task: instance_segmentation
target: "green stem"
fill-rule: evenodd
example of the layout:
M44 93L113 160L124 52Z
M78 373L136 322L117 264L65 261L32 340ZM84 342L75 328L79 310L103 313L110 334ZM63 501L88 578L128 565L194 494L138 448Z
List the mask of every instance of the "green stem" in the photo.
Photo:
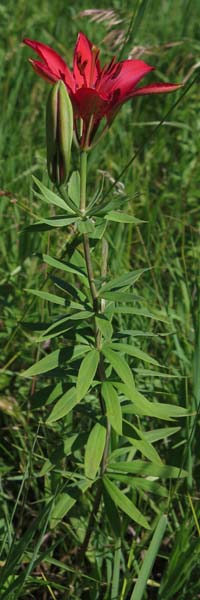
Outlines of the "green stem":
M98 311L98 295L94 280L93 266L92 264L90 252L89 238L88 238L87 234L83 234L83 242L85 259L87 270L88 277L93 304L94 312L97 313Z
M91 257L89 239L87 234L83 234L83 246L88 278L95 316L103 312L102 302L98 298L98 293L95 285L93 267ZM87 550L101 499L102 491L102 483L100 478L97 488L85 535L80 552L80 558L83 558ZM82 151L80 158L80 209L83 215L85 214L86 206L87 165L87 152ZM106 435L106 439L100 470L101 478L106 470L110 436L110 424L107 419ZM100 382L105 381L105 370L103 357L100 352L100 356L98 368L98 374ZM101 347L101 333L96 325L96 319L94 331L96 348L100 351ZM107 245L103 244L103 256L106 249L104 259L102 256L102 275L105 276L107 268ZM99 398L102 414L105 415L105 408L100 386L99 393Z
M87 170L87 152L82 151L81 153L80 162L80 210L83 215L85 214L86 204L86 190Z

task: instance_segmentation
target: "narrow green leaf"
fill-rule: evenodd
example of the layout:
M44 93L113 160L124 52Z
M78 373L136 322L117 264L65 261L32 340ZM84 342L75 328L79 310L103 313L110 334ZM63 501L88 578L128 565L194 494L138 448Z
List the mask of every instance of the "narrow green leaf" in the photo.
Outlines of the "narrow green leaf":
M113 570L112 584L111 591L111 596L110 600L117 600L118 597L119 599L119 594L120 574L120 570L121 550L121 540L122 539L118 538L115 543L114 559Z
M106 428L101 425L100 423L96 423L90 432L86 446L85 453L85 474L88 479L95 479L102 458L105 445L106 435Z
M71 355L69 358L69 363L70 363L77 360L78 359L83 356L90 351L91 348L89 344L85 343L81 344L76 344L73 348L70 353Z
M22 231L23 234L23 231L28 232L38 232L51 231L53 227L44 223L45 222L39 221L38 221L24 228Z
M86 275L81 269L77 267L70 263L66 263L62 261L55 259L49 255L43 254L43 261L50 266L56 269L63 270L61 271L66 271L67 273L71 273L75 274L80 277L83 278L84 282L85 285L89 286Z
M111 349L116 350L125 354L127 354L145 362L147 362L155 365L159 365L158 361L153 358L135 346L129 344L117 342L118 343L112 343L110 346Z
M143 268L145 269L140 269L127 272L120 276L113 279L107 283L104 284L100 292L103 296L104 291L112 290L116 290L120 288L127 287L128 287L134 284L145 271L150 270L147 268Z
M108 493L111 497L115 504L126 514L133 520L140 525L146 529L150 529L147 521L140 511L136 507L130 499L121 491L118 488L107 476L104 475L103 482Z
M41 388L33 397L34 405L35 403L35 396L36 398L36 404L37 406L37 401L38 395L42 402L42 406L43 406L45 401L47 406L55 402L63 393L63 387L61 382L59 381L56 385L46 386L45 388ZM46 393L45 395L45 391L46 389ZM45 398L46 395L46 400Z
M99 295L100 298L103 298L109 300L113 300L114 302L118 302L129 303L134 301L135 300L135 296L134 293L127 293L127 286L123 287L125 288L121 288L122 291L106 291L100 290Z
M47 329L40 337L39 336L36 340L37 343L44 343L44 341L49 340L51 340L64 334L66 335L67 332L73 329L73 325L72 321L68 321L68 324L56 327L51 331L47 333Z
M161 341L161 337L165 337L170 334L167 333L163 333L159 332L159 333L148 332L145 330L134 330L130 329L126 330L122 329L121 331L117 333L117 336L122 338L123 337L129 336L134 337L156 338L160 343ZM171 334L172 332L169 333Z
M156 321L164 322L169 324L169 320L161 314L156 315L158 314L151 313L145 308L139 308L126 306L124 306L119 307L113 307L113 313L118 314L129 314L141 316L152 319Z
M122 404L122 413L127 414L131 414L144 415L159 418L165 420L171 420L180 417L186 417L188 413L186 409L182 407L170 404L154 402L148 400L139 392L136 389L118 381L114 381L113 385L124 394L127 399L131 400L132 404Z
M123 223L132 223L136 225L140 224L145 222L131 215L116 211L112 211L105 215L105 219L109 221L111 221Z
M164 403L153 402L146 399L141 393L136 390L132 391L129 387L124 385L120 385L121 390L123 389L126 396L133 402L133 406L122 406L122 412L125 412L127 414L135 414L134 404L137 411L140 411L137 414L145 415L167 420L175 419L179 417L185 417L188 415L188 411L184 408L180 406ZM118 389L120 384L117 384Z
M67 227L72 224L77 222L78 220L77 216L76 218L75 216L66 218L62 216L56 216L58 217L46 218L41 218L41 222L48 225L52 227Z
M169 490L165 487L162 485L151 479L139 477L132 477L131 480L130 484L132 488L136 490L140 489L144 491L145 492L149 492L152 494L158 495L165 498L169 496Z
M110 340L112 337L113 332L113 328L111 322L102 315L97 316L99 317L95 317L97 327L100 331L103 336L106 340Z
M34 181L38 188L41 192L40 198L50 205L54 205L68 212L71 212L68 207L64 200L59 196L57 195L48 188L41 183L35 176L32 176Z
M25 287L25 290L26 292L36 296L49 302L51 302L59 305L64 306L66 305L66 301L65 298L57 296L53 294L48 292L35 290L30 288L26 289Z
M178 427L168 427L164 428L160 428L153 430L148 431L144 433L145 438L151 443L153 443L159 440L163 440L172 435L176 434L182 428Z
M125 462L121 461L117 462L113 462L109 464L109 468L120 473L124 473L139 474L143 476L150 476L164 478L162 479L169 478L183 478L187 476L187 471L174 466L166 465L155 463L150 463L140 460L136 460L132 461L127 461ZM111 473L108 474L111 476Z
M79 207L80 199L80 178L79 171L73 171L72 175L71 176L67 188L68 186L68 193L70 198L77 207Z
M68 326L68 324L72 324L79 320L84 321L85 319L89 319L93 316L93 312L89 311L81 310L82 311L70 314L69 315L69 316L58 319L53 323L44 331L43 336L47 336L51 333L56 329L60 329L61 327L61 332L65 331L64 325L66 324L66 330Z
M61 398L56 403L46 421L47 425L58 420L62 418L68 414L77 403L76 391L76 387L72 387L63 394Z
M102 388L102 392L106 407L106 413L109 421L114 430L121 436L122 430L122 416L121 407L118 394L113 386L111 382L104 382Z
M37 375L48 372L58 367L59 363L60 354L60 350L57 350L49 354L40 360L25 371L22 374L22 376L27 377L29 377Z
M89 389L90 386L95 376L99 360L99 354L96 349L92 349L86 356L83 360L79 369L77 381L77 402L81 400L85 395Z
M151 444L151 443L147 441L141 431L136 427L127 421L123 421L123 436L127 438L130 443L142 454L151 461L157 463L162 464L162 462L156 450Z
M57 498L56 499L55 504L52 510L51 515L51 529L54 529L58 524L66 515L76 502L76 498L64 492L60 494L59 494Z
M184 377L179 373L174 374L168 373L161 371L156 371L140 367L136 369L135 369L139 376L146 377L153 376L151 377L156 377L164 379L179 379Z
M166 529L167 523L167 518L164 514L160 518L156 528L154 532L153 537L149 546L148 550L145 555L141 568L139 572L138 578L131 596L129 600L142 600L146 589L147 582L152 571L153 566L157 556L159 549L161 543Z
M82 303L84 303L86 299L86 295L74 285L71 283L67 282L64 280L53 275L50 275L50 278L53 283L60 289L64 291L68 295L72 296L75 300L81 300Z
M120 378L127 386L129 388L134 391L135 387L134 379L132 373L132 372L129 366L125 360L120 354L115 351L114 351L108 346L104 345L102 348L102 351L105 356L110 363L117 374Z

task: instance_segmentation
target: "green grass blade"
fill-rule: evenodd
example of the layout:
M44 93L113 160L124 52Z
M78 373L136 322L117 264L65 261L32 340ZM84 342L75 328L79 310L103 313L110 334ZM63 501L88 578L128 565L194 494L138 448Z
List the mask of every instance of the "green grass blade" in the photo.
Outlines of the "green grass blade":
M138 578L132 594L129 600L142 600L146 587L147 582L150 575L161 543L166 529L167 523L167 517L164 515L162 515L159 521L155 531L151 542L147 552L145 556L144 561L140 570Z
M114 557L113 574L111 592L111 596L110 600L118 600L119 596L119 587L120 569L121 549L121 540L120 538L116 540L115 546Z

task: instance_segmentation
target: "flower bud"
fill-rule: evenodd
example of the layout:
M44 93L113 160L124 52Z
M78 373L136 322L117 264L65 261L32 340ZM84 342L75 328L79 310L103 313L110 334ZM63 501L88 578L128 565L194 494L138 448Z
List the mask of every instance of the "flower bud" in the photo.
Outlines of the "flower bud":
M47 164L49 176L52 181L58 185L64 184L69 174L70 165L71 149L73 133L73 111L70 99L65 85L63 81L59 80L51 89L47 100L46 121L46 134L47 156Z

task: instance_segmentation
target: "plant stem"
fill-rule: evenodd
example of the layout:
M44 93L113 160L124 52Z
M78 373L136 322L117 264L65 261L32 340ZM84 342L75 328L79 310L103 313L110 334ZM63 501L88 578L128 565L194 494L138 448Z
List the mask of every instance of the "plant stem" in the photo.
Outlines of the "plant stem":
M99 480L94 500L85 535L80 552L80 558L83 559L87 550L101 499L102 491L102 486L101 479L106 469L109 446L110 434L110 424L107 418L106 437L104 450L100 468L100 480ZM93 307L95 315L102 313L104 308L104 303L98 299L98 293L95 285L93 267L91 257L89 239L87 234L83 234L83 246L89 284L93 303ZM82 151L80 158L80 209L83 215L85 214L86 206L86 195L87 173L87 152ZM108 253L107 242L104 241L102 248L102 264L101 275L105 277L107 269L107 257ZM98 374L100 382L105 381L105 370L103 357L100 351L100 355L98 369ZM96 324L96 319L94 331L95 337L95 345L97 350L101 351L101 333ZM105 407L101 392L101 386L99 392L99 398L102 414L105 415Z
M86 204L86 189L87 169L87 152L82 151L81 153L80 160L80 210L83 215L85 214Z
M98 295L94 280L94 276L93 269L90 252L89 238L88 238L87 234L83 234L83 242L85 259L87 270L88 277L93 303L94 313L98 312Z

